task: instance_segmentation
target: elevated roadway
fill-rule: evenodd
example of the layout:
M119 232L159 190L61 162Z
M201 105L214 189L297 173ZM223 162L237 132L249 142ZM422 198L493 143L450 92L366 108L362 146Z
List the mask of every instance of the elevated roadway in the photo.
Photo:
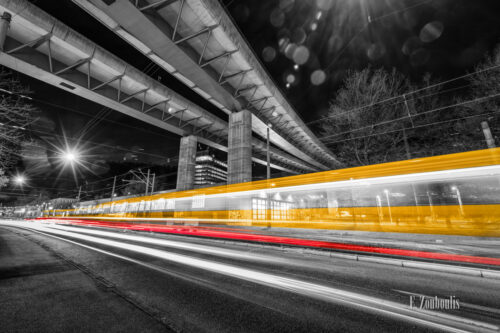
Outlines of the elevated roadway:
M237 27L217 0L72 0L107 27L133 46L154 62L176 77L194 91L228 114L245 109L252 111L252 126L255 133L265 138L268 124L271 124L270 137L271 142L280 148L322 170L330 169L338 165L336 158L322 142L314 135L297 114L268 74Z
M1 20L2 38L1 43L0 64L105 106L181 136L196 135L199 142L223 151L227 151L228 123L212 114L133 67L83 36L29 2L24 0L13 1L0 0L0 11L4 14ZM272 167L281 170L293 173L317 171L318 167L279 149L271 147ZM266 144L254 137L251 143L254 152L253 161L266 165L265 157Z

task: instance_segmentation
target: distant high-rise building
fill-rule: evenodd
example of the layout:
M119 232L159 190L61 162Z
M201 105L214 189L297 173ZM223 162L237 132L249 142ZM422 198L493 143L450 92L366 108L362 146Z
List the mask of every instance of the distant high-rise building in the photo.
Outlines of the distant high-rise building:
M227 164L215 158L213 154L212 155L208 149L198 152L196 157L195 176L195 185L211 185L216 184L227 183Z

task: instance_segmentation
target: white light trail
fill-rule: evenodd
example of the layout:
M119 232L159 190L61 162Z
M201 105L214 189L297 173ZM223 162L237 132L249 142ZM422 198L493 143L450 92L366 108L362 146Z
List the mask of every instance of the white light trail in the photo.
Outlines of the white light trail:
M209 194L205 195L205 200L229 196L233 197L259 195L257 194L267 193L271 194L281 192L309 191L313 190L315 191L339 188L348 188L357 186L384 185L391 185L401 183L435 181L458 180L463 178L493 176L500 175L500 165L468 168L409 174L368 178L357 179L320 183L297 185L254 190L215 194ZM175 198L176 201L187 200L191 200L192 197Z
M409 306L378 298L299 280L230 265L168 252L143 246L115 241L61 230L53 229L35 224L25 224L25 227L45 233L68 237L103 245L154 257L192 267L209 271L269 287L273 287L306 296L338 304L345 305L396 319L450 332L467 332L471 331L498 332L499 327L482 322L442 313L417 309L410 309Z
M239 253L233 250L229 250L203 245L175 241L142 236L128 235L121 233L88 229L62 226L62 225L53 224L46 226L50 228L93 235L113 238L131 241L163 246L184 250L193 251L214 255L246 260L282 263L283 260L274 259L267 256L261 255L254 253L250 254L246 253Z

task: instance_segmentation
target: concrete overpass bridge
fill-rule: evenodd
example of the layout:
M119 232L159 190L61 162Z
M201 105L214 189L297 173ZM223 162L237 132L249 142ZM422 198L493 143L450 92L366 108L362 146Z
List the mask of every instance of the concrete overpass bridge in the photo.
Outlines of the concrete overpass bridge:
M192 188L194 177L194 154L198 142L228 152L229 183L251 181L251 160L265 165L266 144L251 132L264 137L269 124L273 124L269 139L277 148L271 146L272 168L294 173L310 172L328 169L336 162L335 158L310 131L283 97L217 1L150 1L74 0L116 33L202 96L228 114L229 122L217 117L126 63L25 0L0 0L0 10L3 14L0 23L0 64L148 123L182 136L179 163L178 189ZM127 24L126 29L117 22ZM211 22L218 16L217 24Z

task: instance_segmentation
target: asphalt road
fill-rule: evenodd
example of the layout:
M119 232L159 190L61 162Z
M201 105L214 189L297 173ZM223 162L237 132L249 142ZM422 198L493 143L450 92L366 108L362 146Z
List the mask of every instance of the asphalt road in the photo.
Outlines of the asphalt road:
M446 331L500 332L500 281L491 279L348 260L276 249L251 247L182 236L38 224L33 222L9 224L0 221L0 301L0 321L7 331L175 331L198 332L303 332ZM410 294L444 298L454 297L460 301L460 309L438 311L409 308ZM74 287L67 295L69 280Z

